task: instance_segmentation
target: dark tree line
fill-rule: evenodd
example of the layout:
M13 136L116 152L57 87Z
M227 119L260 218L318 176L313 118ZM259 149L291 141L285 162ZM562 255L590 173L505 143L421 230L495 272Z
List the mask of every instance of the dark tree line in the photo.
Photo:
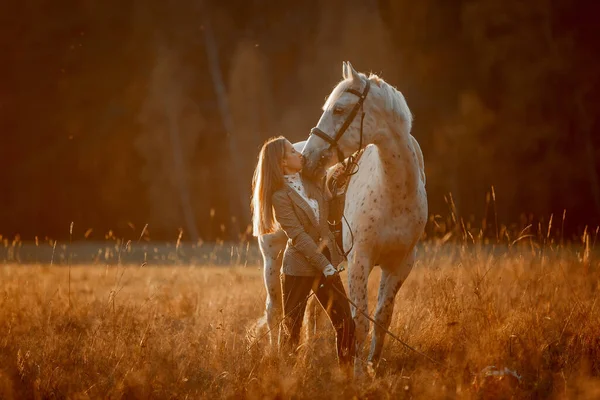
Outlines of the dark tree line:
M505 1L307 1L303 2L241 1L170 2L131 0L109 2L41 1L8 4L0 17L0 46L3 56L0 71L1 186L0 235L67 237L71 220L79 230L79 239L91 227L91 238L102 238L111 229L121 236L135 236L147 222L152 239L175 238L182 227L185 239L237 238L248 225L250 181L259 146L268 137L282 133L294 141L304 139L317 120L325 97L341 77L341 62L349 59L358 70L375 72L403 91L415 116L413 134L420 142L425 156L431 214L448 214L446 199L451 192L458 214L479 222L486 214L486 196L494 186L499 221L521 223L567 212L567 230L572 233L600 221L600 52L596 19L600 6L559 0Z

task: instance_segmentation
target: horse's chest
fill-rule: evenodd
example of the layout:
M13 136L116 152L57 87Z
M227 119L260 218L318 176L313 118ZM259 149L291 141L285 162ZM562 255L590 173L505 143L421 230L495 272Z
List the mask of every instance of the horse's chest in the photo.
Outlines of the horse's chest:
M418 183L416 188L406 184L401 180L391 183L377 155L376 147L372 146L367 148L361 160L359 172L350 183L347 194L345 213L352 227L356 243L362 243L367 246L374 247L382 250L398 248L416 241L422 233L427 217L427 202L424 186ZM351 239L346 239L348 235L344 232L344 241Z

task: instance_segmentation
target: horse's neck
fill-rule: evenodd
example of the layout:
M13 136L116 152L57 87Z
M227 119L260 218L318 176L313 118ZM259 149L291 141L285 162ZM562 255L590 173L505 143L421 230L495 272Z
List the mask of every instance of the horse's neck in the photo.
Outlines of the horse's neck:
M385 178L383 182L392 192L402 191L406 193L415 193L420 176L418 159L411 141L410 134L403 130L402 124L395 125L389 124L387 128L379 133L376 137L373 143L377 146Z

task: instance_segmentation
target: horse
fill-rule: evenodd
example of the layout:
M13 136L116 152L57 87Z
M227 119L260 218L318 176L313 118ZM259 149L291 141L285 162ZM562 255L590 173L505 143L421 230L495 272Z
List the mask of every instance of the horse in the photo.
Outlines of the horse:
M342 79L327 98L317 126L313 128L302 153L305 160L304 170L310 174L317 174L332 163L331 159L335 149L340 159L360 149L365 149L358 163L358 171L351 177L347 188L344 212L348 223L343 225L343 247L351 250L348 255L347 278L353 318L356 325L356 356L354 368L355 376L361 376L366 372L373 373L381 357L385 334L391 322L396 294L414 267L416 256L416 245L424 231L428 210L423 154L417 141L411 134L412 115L403 94L375 74L368 76L356 71L349 62L343 62ZM367 284L370 273L377 264L382 270L374 318L376 322L367 361L363 362L363 349L369 330L370 321L362 313L368 314Z

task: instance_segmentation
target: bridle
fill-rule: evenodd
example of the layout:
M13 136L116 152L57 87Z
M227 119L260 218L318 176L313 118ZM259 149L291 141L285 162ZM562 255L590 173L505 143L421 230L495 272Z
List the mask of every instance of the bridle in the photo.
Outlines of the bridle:
M358 113L359 109L362 111L360 129L360 138L358 150L362 149L363 135L363 125L365 114L363 107L364 102L370 89L370 81L366 79L366 85L362 93L351 88L346 89L345 92L347 92L356 95L359 99L350 112L343 124L335 134L334 138L331 137L317 127L311 128L310 135L315 135L329 143L328 151L329 150L334 147L337 149L338 160L342 160L345 158L338 145L338 142L351 124Z
M362 93L351 88L346 89L345 92L353 94L359 98L344 122L333 138L329 136L317 127L311 129L310 135L315 135L326 141L329 145L328 150L335 147L337 151L338 160L341 161L344 167L344 174L347 178L343 186L343 194L344 196L351 176L358 172L358 160L362 152L363 136L363 126L365 114L363 105L370 88L370 81L366 79L366 84ZM356 116L359 110L361 110L360 136L358 149L346 159L338 146L338 142L351 124ZM341 217L345 220L351 236L351 247L346 252L342 247L341 254L345 260L353 248L354 242L354 236L351 228L343 213ZM337 181L334 179L332 189L333 193L337 193Z

